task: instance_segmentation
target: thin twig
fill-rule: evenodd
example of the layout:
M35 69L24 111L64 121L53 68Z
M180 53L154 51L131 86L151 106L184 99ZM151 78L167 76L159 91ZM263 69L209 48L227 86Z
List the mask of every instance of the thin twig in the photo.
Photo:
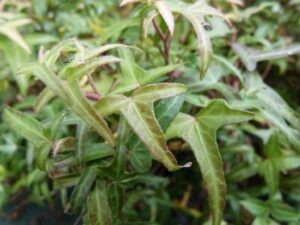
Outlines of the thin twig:
M153 20L153 24L156 31L159 35L162 41L163 40L164 41L165 40L165 36L160 27L155 17Z
M100 95L100 93L98 91L95 83L92 76L89 74L88 76L87 74L88 81L93 90L96 94Z
M79 225L83 217L86 213L86 210L84 210L77 218L73 225Z
M165 35L159 26L159 25L157 21L155 17L152 21L155 29L163 43L164 50L163 55L164 60L166 65L169 65L170 63L170 52L171 38L171 34L168 30L168 33Z
M171 33L168 31L167 35L166 35L164 43L165 55L165 64L168 65L170 64L170 53L171 37Z
M264 81L265 80L266 80L268 76L270 71L271 71L272 67L272 64L270 63L268 63L264 71L262 76Z

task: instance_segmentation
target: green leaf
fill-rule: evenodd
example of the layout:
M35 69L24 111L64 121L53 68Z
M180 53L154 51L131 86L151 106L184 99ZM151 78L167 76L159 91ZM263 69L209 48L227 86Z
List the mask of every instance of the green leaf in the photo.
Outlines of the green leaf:
M29 86L29 77L21 76L17 76L17 69L24 64L29 62L30 61L30 57L29 53L24 50L24 49L17 45L12 41L8 39L0 37L0 49L3 50L3 51L5 58L9 64L10 68L12 71L13 78L15 79L17 83L21 93L24 97L27 94Z
M104 158L116 155L114 150L110 145L102 143L100 143L98 144L88 145L86 148L83 152L81 158L83 162L87 162Z
M249 48L244 45L240 45L242 44L235 43L234 45L233 43L233 48L244 64L249 71L253 71L255 70L257 66L257 62L277 59L290 56L295 54L299 54L300 52L300 44L291 46L285 48L268 50L264 51L260 51L250 48Z
M279 185L279 171L276 167L271 159L266 159L261 165L260 170L262 174L263 174L267 184L271 190L272 194L276 193L278 189Z
M43 144L38 147L36 155L36 161L37 167L41 170L47 170L47 172L49 168L47 162L48 157L51 151L51 146L48 144Z
M152 163L152 159L151 155L147 149L147 148L134 132L128 137L127 144L129 150L129 159L132 165L138 172L143 173L147 171L151 168ZM177 96L161 100L155 107L155 112L157 120L158 121L163 132L165 132L178 113L182 106L185 98L184 95Z
M44 65L40 64L28 64L21 69L19 73L23 74L31 73L44 82L47 86L52 91L62 98L67 105L84 121L92 127L103 137L111 144L114 145L114 138L105 120L98 114L94 108L83 95L79 84L77 80L70 78L68 82L62 80L57 76L48 68Z
M121 64L120 62L121 70L122 74L120 78L117 82L115 89L110 93L116 94L128 92L133 90L141 86L151 83L166 74L177 69L180 65L176 64L174 65L170 65L159 67L153 69L145 70L141 67L135 63L134 58L129 49L123 48L119 48L119 54L122 59Z
M72 209L76 212L80 210L82 207L84 202L89 194L93 184L95 181L98 173L96 168L92 167L87 167L81 176L79 182L75 188L72 193L71 200L71 205Z
M299 219L300 219L300 216L296 209L284 203L278 202L274 202L271 207L271 214L276 220L284 222L288 222L295 221Z
M115 182L109 186L108 193L109 201L111 208L112 214L114 219L118 219L120 214L121 210L124 200L124 192L122 187Z
M225 201L226 185L224 176L222 160L218 148L216 140L216 131L223 126L232 123L237 123L249 120L254 116L249 112L232 109L222 100L214 100L210 104L194 117L186 114L180 113L173 122L168 130L166 135L168 138L181 137L191 146L200 168L208 191L210 208L212 213L214 225L219 225L222 220L222 211L224 207Z
M48 51L45 54L44 60L46 65L50 68L58 59L63 51L74 50L74 49L78 51L73 57L72 61L60 70L58 74L57 74L59 78L66 78L79 79L84 76L88 74L92 74L97 68L105 64L118 62L121 60L119 58L111 56L105 56L98 58L98 54L99 55L112 49L121 47L124 48L129 46L118 44L109 44L98 47L92 48L85 48L81 45L82 49L75 49L76 44L80 46L80 43L74 39L69 39L58 44ZM38 98L35 106L35 110L38 111L56 95L56 92L52 92L54 91L49 88L45 88L41 93Z
M26 25L32 22L31 21L31 20L24 18L18 18L20 19L15 18L15 19L7 21L0 20L0 34L4 35L13 41L22 48L28 53L32 52L31 51L29 47L20 34L17 30L18 27Z
M268 214L269 210L269 206L267 202L256 199L252 199L250 198L248 199L241 202L241 203L249 212L255 216L266 216Z
M251 73L244 77L246 77L245 87L246 91L246 99L254 100L251 105L253 109L254 108L260 111L262 115L265 119L270 121L274 126L278 127L281 131L289 140L296 150L300 151L300 121L298 117L296 112L286 103L282 97L271 88L263 82L260 76L256 73ZM286 123L289 122L290 126ZM252 108L249 105L248 108Z
M27 139L31 142L36 146L38 147L46 143L50 144L50 140L45 136L45 130L43 126L36 120L32 117L14 109L9 107L7 107L4 111L4 121L13 129L19 134Z
M177 163L175 158L168 148L162 131L155 117L155 114L153 108L153 103L157 100L174 96L184 93L186 89L184 85L180 84L176 84L160 83L162 84L149 85L139 88L133 92L131 96L127 97L122 95L110 95L101 99L95 106L99 114L105 117L115 113L122 113L133 130L145 144L155 158L159 161L163 163L168 170L176 170L182 168Z
M89 195L87 201L88 215L89 221L91 225L112 225L113 223L112 218L111 211L108 200L108 195L106 185L104 181L97 180L96 185L94 189Z
M119 124L117 134L118 132L118 144L116 150L115 158L111 166L111 170L115 171L115 178L118 179L125 173L126 173L126 159L127 149L125 143L125 138L127 137L128 133L128 125L125 119L122 115L119 120Z
M253 225L270 225L269 220L267 218L263 217L256 217L252 224Z

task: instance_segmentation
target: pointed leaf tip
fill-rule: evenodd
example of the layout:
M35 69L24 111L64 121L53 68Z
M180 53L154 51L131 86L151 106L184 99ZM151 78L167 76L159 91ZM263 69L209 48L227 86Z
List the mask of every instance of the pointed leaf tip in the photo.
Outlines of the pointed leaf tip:
M141 0L123 0L120 4L119 6L122 7L128 4L133 3L139 2Z
M170 9L165 0L159 0L155 2L155 5L158 11L164 20L167 25L168 28L170 32L171 36L173 35L175 27L174 17L171 10Z

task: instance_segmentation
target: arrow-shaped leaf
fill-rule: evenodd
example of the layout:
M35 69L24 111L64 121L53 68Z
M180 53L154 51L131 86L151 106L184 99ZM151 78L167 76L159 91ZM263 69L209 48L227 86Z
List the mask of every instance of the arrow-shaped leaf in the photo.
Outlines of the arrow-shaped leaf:
M216 131L221 127L227 124L246 121L252 118L252 114L248 112L232 109L222 100L214 100L207 107L194 117L186 114L180 113L171 125L166 134L168 138L179 137L183 138L191 147L194 153L202 173L204 181L207 187L210 207L212 212L213 220L213 225L219 225L222 220L222 211L224 207L225 201L226 186L225 182L222 162L216 140Z
M121 95L110 95L97 102L95 106L99 114L105 117L111 114L120 112L122 113L133 130L145 144L156 159L164 164L167 169L172 170L176 170L180 168L177 164L176 158L174 156L169 150L165 141L163 133L156 119L153 107L153 103L157 100L174 96L184 93L186 89L184 85L180 84L163 84L149 85L139 88L129 97Z

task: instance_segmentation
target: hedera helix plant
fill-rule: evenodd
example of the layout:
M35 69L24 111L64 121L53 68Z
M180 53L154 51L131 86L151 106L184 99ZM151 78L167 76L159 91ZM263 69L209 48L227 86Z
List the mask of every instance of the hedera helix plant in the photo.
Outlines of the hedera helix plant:
M204 1L199 0L191 4L180 1L148 0L149 1L123 0L121 6L138 2L142 2L133 13L133 17L143 18L142 22L145 36L150 35L153 28L163 43L162 55L166 65L157 67L144 68L136 63L135 54L143 54L143 49L123 44L105 44L98 46L75 39L62 41L45 52L41 50L38 61L22 66L18 72L21 76L32 76L42 82L45 87L36 100L35 111L41 114L50 101L60 101L64 103L54 121L40 121L28 114L9 107L5 109L4 118L7 123L35 146L35 158L37 167L55 181L54 191L60 191L66 211L78 213L82 216L85 224L157 224L155 211L161 202L150 197L157 195L164 199L164 191L160 191L166 185L163 179L152 174L153 159L171 172L190 169L191 163L183 160L170 150L169 144L176 138L184 140L194 154L202 175L208 196L212 224L217 225L221 224L226 200L226 185L223 165L218 146L216 132L225 125L244 122L253 119L260 123L264 118L272 122L289 141L295 150L299 149L299 123L294 113L276 93L262 82L258 74L243 73L225 58L213 54L211 41L207 29L207 16L219 17L228 22L227 17ZM183 68L182 63L173 64L170 59L170 47L172 36L176 31L177 18L185 18L191 23L197 38L197 46L200 53L200 75L195 73L174 81L175 75L181 70L188 73L188 68ZM278 166L277 158L272 155L271 159L259 164L263 175L273 191L279 187L268 176L271 169L278 178L278 172L286 168ZM238 91L221 81L223 74L218 73L216 63L220 64L232 73L243 88ZM138 200L148 203L151 213L150 220L135 221L135 204ZM247 58L242 52L245 48L237 44L233 46L243 62L252 61L251 68L245 63L248 70L255 70L256 61L264 60L255 58L258 54ZM225 98L213 99L201 94L209 89L219 92ZM278 52L267 52L277 58L298 52L297 46L284 51L278 56ZM250 112L245 110L256 111L257 118ZM106 73L114 77L112 83ZM251 126L243 128L251 133ZM285 106L278 110L278 104ZM249 202L243 202L247 209ZM152 201L145 201L148 196Z

